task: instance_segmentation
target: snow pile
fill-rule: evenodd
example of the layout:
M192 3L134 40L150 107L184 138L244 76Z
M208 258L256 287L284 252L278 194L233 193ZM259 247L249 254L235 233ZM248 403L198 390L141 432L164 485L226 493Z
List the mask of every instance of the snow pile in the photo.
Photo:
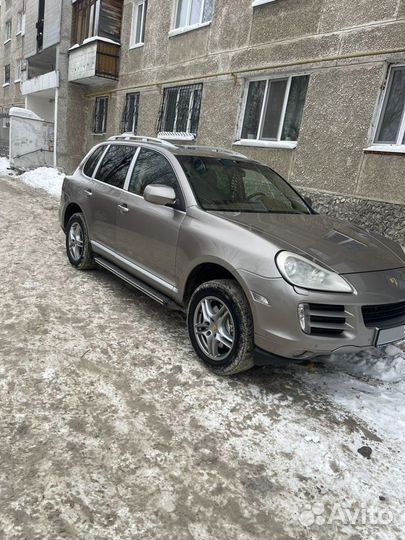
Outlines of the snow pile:
M11 178L11 177L17 180L20 180L31 187L43 189L51 195L57 197L61 197L61 191L64 178L64 174L52 167L40 167L26 172L20 175L13 170L8 168L10 167L9 160L5 157L0 157L0 176Z
M387 345L375 354L364 352L356 354L332 355L330 359L323 363L316 363L308 370L297 370L298 377L316 392L320 391L348 412L362 420L381 437L401 441L405 440L405 342L401 342L394 345Z
M339 359L339 355L332 356L329 362L338 363L339 367L351 375L369 378L392 383L405 380L405 356L403 351L397 346L392 344L384 347L374 355L367 352L360 353L356 355L342 355Z
M58 197L60 196L64 177L62 173L55 169L50 167L39 167L39 168L23 173L19 178L25 183L31 187L43 189L52 195Z
M3 174L8 174L9 162L8 158L4 157L0 157L0 174L5 175Z

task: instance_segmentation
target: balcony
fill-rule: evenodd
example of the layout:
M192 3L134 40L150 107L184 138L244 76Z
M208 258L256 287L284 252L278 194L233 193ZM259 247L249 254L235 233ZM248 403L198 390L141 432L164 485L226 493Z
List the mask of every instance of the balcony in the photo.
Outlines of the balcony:
M119 72L120 45L112 41L98 37L94 37L86 40L80 45L76 45L71 48L69 52L69 68L68 81L74 82L89 86L105 86L113 83L118 80Z
M24 96L36 93L41 93L57 88L59 85L59 73L55 71L50 71L50 72L28 79L23 82L21 86L21 92L23 96Z

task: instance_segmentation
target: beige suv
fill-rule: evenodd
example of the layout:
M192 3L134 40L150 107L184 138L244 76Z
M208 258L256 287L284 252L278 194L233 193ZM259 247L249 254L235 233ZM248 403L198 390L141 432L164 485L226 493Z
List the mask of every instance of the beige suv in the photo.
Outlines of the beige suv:
M186 311L189 336L195 351L204 364L217 373L230 374L247 369L255 363L260 365L288 359L303 360L340 351L345 352L377 347L404 337L405 311L405 258L403 250L394 242L337 219L315 213L308 202L272 169L232 151L196 146L179 146L160 140L123 134L94 147L71 176L65 177L60 208L61 225L66 234L66 251L71 264L81 270L100 265L160 303Z

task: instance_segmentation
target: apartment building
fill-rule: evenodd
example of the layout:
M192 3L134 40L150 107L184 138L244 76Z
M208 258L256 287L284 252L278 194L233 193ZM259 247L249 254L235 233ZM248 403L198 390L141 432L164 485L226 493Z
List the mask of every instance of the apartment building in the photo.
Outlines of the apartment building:
M405 241L405 0L299 0L69 0L29 0L26 13L25 50L28 66L28 86L22 85L27 107L35 108L35 85L29 81L55 71L55 158L58 165L70 171L91 146L118 132L130 132L161 137L180 143L230 147L270 165L314 200L316 208L353 221L391 237ZM56 28L48 34L43 50L54 47L57 60L42 73L37 72L39 56L46 57L28 34L38 32L40 3L44 4L44 23L50 10L60 10L51 18Z
M318 208L403 241L405 235L405 0L371 0L360 2L347 0L149 0L124 0L120 44L120 65L115 85L103 85L97 77L80 81L86 84L86 148L117 132L130 131L187 143L230 147L270 165L311 197ZM75 6L97 4L94 0L78 1Z
M1 52L0 79L0 155L7 154L8 150L9 130L9 109L13 106L24 106L24 100L22 97L20 89L22 73L24 68L23 49L25 26L25 15L24 0L2 0L0 3L0 48Z

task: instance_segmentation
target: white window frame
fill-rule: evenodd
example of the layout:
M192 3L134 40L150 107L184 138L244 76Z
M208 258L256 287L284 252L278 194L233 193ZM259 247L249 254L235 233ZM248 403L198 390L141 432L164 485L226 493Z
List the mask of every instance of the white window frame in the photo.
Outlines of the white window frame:
M16 71L15 69L16 74L16 78L13 83L17 83L21 82L21 78L22 68L23 63L22 59L18 59L16 63Z
M5 38L4 44L5 44L11 41L12 31L12 21L13 20L9 19L5 22L5 34L6 40Z
M380 124L381 121L385 113L387 103L386 99L390 91L393 78L393 71L399 68L401 69L405 69L405 64L392 64L389 68L386 79L386 82L384 90L381 94L374 121L374 124L371 131L371 140L368 148L364 150L371 152L398 153L405 153L405 144L402 143L405 133L405 104L403 111L397 138L397 142L393 144L381 143L375 141Z
M252 3L252 7L256 7L259 6L272 2L276 1L274 0L253 0Z
M178 11L180 4L180 0L176 0L175 4L174 17L173 28L169 33L169 37L173 36L207 26L211 24L211 20L203 22L202 21L205 5L206 0L202 0L199 21L198 23L190 24L191 12L192 4L192 0L187 0L187 7L186 24L183 26L176 27L176 23L177 19Z
M281 136L285 118L291 86L292 78L311 75L307 72L302 72L294 74L290 74L267 77L260 76L246 80L240 115L237 127L237 133L236 140L232 145L239 146L244 146L263 147L285 149L295 149L299 141L285 141L281 140ZM272 81L278 81L282 80L287 80L287 84L284 97L276 141L259 138L262 132L264 116L267 105L268 94L269 86ZM250 83L255 81L266 81L266 86L263 98L263 102L258 127L258 138L254 139L242 139L241 136L245 114Z
M134 0L132 8L131 35L130 33L130 44L129 49L137 48L144 46L144 41L136 41L136 32L138 24L139 10L139 6L142 5L142 17L140 31L140 37L144 36L145 23L146 19L147 4L147 0Z
M21 10L17 12L16 25L16 35L24 35L25 33L25 11Z

